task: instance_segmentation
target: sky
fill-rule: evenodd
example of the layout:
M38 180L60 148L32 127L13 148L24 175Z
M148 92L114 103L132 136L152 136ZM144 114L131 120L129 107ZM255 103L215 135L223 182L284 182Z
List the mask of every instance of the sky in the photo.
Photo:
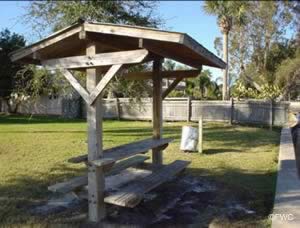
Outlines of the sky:
M205 47L215 54L214 43L215 38L221 35L216 22L216 17L207 15L203 12L202 7L203 2L199 1L161 1L158 5L157 12L165 21L164 27L169 30L187 33ZM13 32L24 35L24 36L29 43L36 41L38 39L31 31L29 27L22 23L22 16L25 10L24 8L28 3L25 1L0 1L0 7L1 11L0 18L0 31L6 28ZM215 68L207 67L203 69L211 69L214 78L221 76L222 72Z

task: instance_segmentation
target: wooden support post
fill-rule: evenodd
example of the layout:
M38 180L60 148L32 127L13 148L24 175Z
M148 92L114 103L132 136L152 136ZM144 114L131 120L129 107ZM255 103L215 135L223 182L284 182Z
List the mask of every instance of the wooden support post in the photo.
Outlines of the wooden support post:
M187 122L190 122L191 110L191 97L189 97L191 96L187 97Z
M274 100L270 99L270 103L269 116L269 128L272 132L273 122L273 101Z
M153 61L153 114L152 118L153 124L153 138L156 139L160 139L162 136L162 77L161 73L162 63L162 59L158 58ZM163 164L162 151L159 149L153 149L152 152L152 160L153 164L155 164L159 165Z
M232 126L234 115L234 100L231 96L230 103L230 123Z
M91 161L101 158L103 154L102 137L102 120L101 95L93 105L87 105L87 112L88 134L88 182L89 216L89 221L94 222L98 222L105 217L104 191L105 187L104 173L101 167L96 167ZM86 70L87 75L86 80L86 85L88 92L92 92L95 88L100 80L101 75L97 74L96 68L91 68ZM86 53L87 56L92 56L96 54L96 45L93 43L87 44Z
M115 106L117 115L117 119L120 120L120 113L119 100L118 98L115 98Z
M201 153L203 152L203 117L201 114L199 117L198 132L198 152Z

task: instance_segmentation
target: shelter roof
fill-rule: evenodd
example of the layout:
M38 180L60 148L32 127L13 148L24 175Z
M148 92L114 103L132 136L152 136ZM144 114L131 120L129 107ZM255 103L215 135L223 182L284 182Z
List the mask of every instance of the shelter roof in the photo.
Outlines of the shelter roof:
M96 43L97 53L131 50L135 50L139 48L147 49L151 53L180 62L195 68L200 68L204 65L220 68L225 68L226 64L219 58L187 34L178 32L160 30L152 28L144 27L92 22L77 22L77 23L56 32L44 39L11 53L11 60L25 63L40 64L40 60L85 55L86 45L86 39L91 40Z

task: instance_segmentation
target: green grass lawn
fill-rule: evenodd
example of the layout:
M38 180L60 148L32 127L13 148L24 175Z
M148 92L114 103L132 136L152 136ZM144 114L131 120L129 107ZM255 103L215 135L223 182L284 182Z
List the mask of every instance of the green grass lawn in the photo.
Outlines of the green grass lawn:
M0 223L17 224L37 222L37 218L30 216L24 206L33 202L46 199L50 196L46 186L70 177L78 175L84 172L84 166L67 163L67 159L74 156L84 154L86 150L86 124L84 120L65 120L56 118L9 116L0 115ZM272 207L275 188L279 137L279 130L270 131L266 129L246 126L230 125L222 123L204 123L204 154L184 153L179 150L181 127L187 123L172 123L166 122L164 126L164 137L175 137L174 142L170 144L164 153L165 163L180 159L193 161L186 172L196 175L205 176L210 179L220 182L249 202L249 206L258 212L259 219L265 220ZM104 147L107 148L152 136L151 122L131 121L118 121L106 120L104 124Z

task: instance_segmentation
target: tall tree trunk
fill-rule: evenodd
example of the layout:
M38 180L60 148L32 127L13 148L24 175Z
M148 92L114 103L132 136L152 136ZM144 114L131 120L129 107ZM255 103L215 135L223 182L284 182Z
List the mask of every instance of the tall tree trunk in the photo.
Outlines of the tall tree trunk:
M224 61L227 65L225 69L223 71L223 91L222 89L223 100L228 100L229 98L228 78L228 32L224 32L223 35L223 59Z

